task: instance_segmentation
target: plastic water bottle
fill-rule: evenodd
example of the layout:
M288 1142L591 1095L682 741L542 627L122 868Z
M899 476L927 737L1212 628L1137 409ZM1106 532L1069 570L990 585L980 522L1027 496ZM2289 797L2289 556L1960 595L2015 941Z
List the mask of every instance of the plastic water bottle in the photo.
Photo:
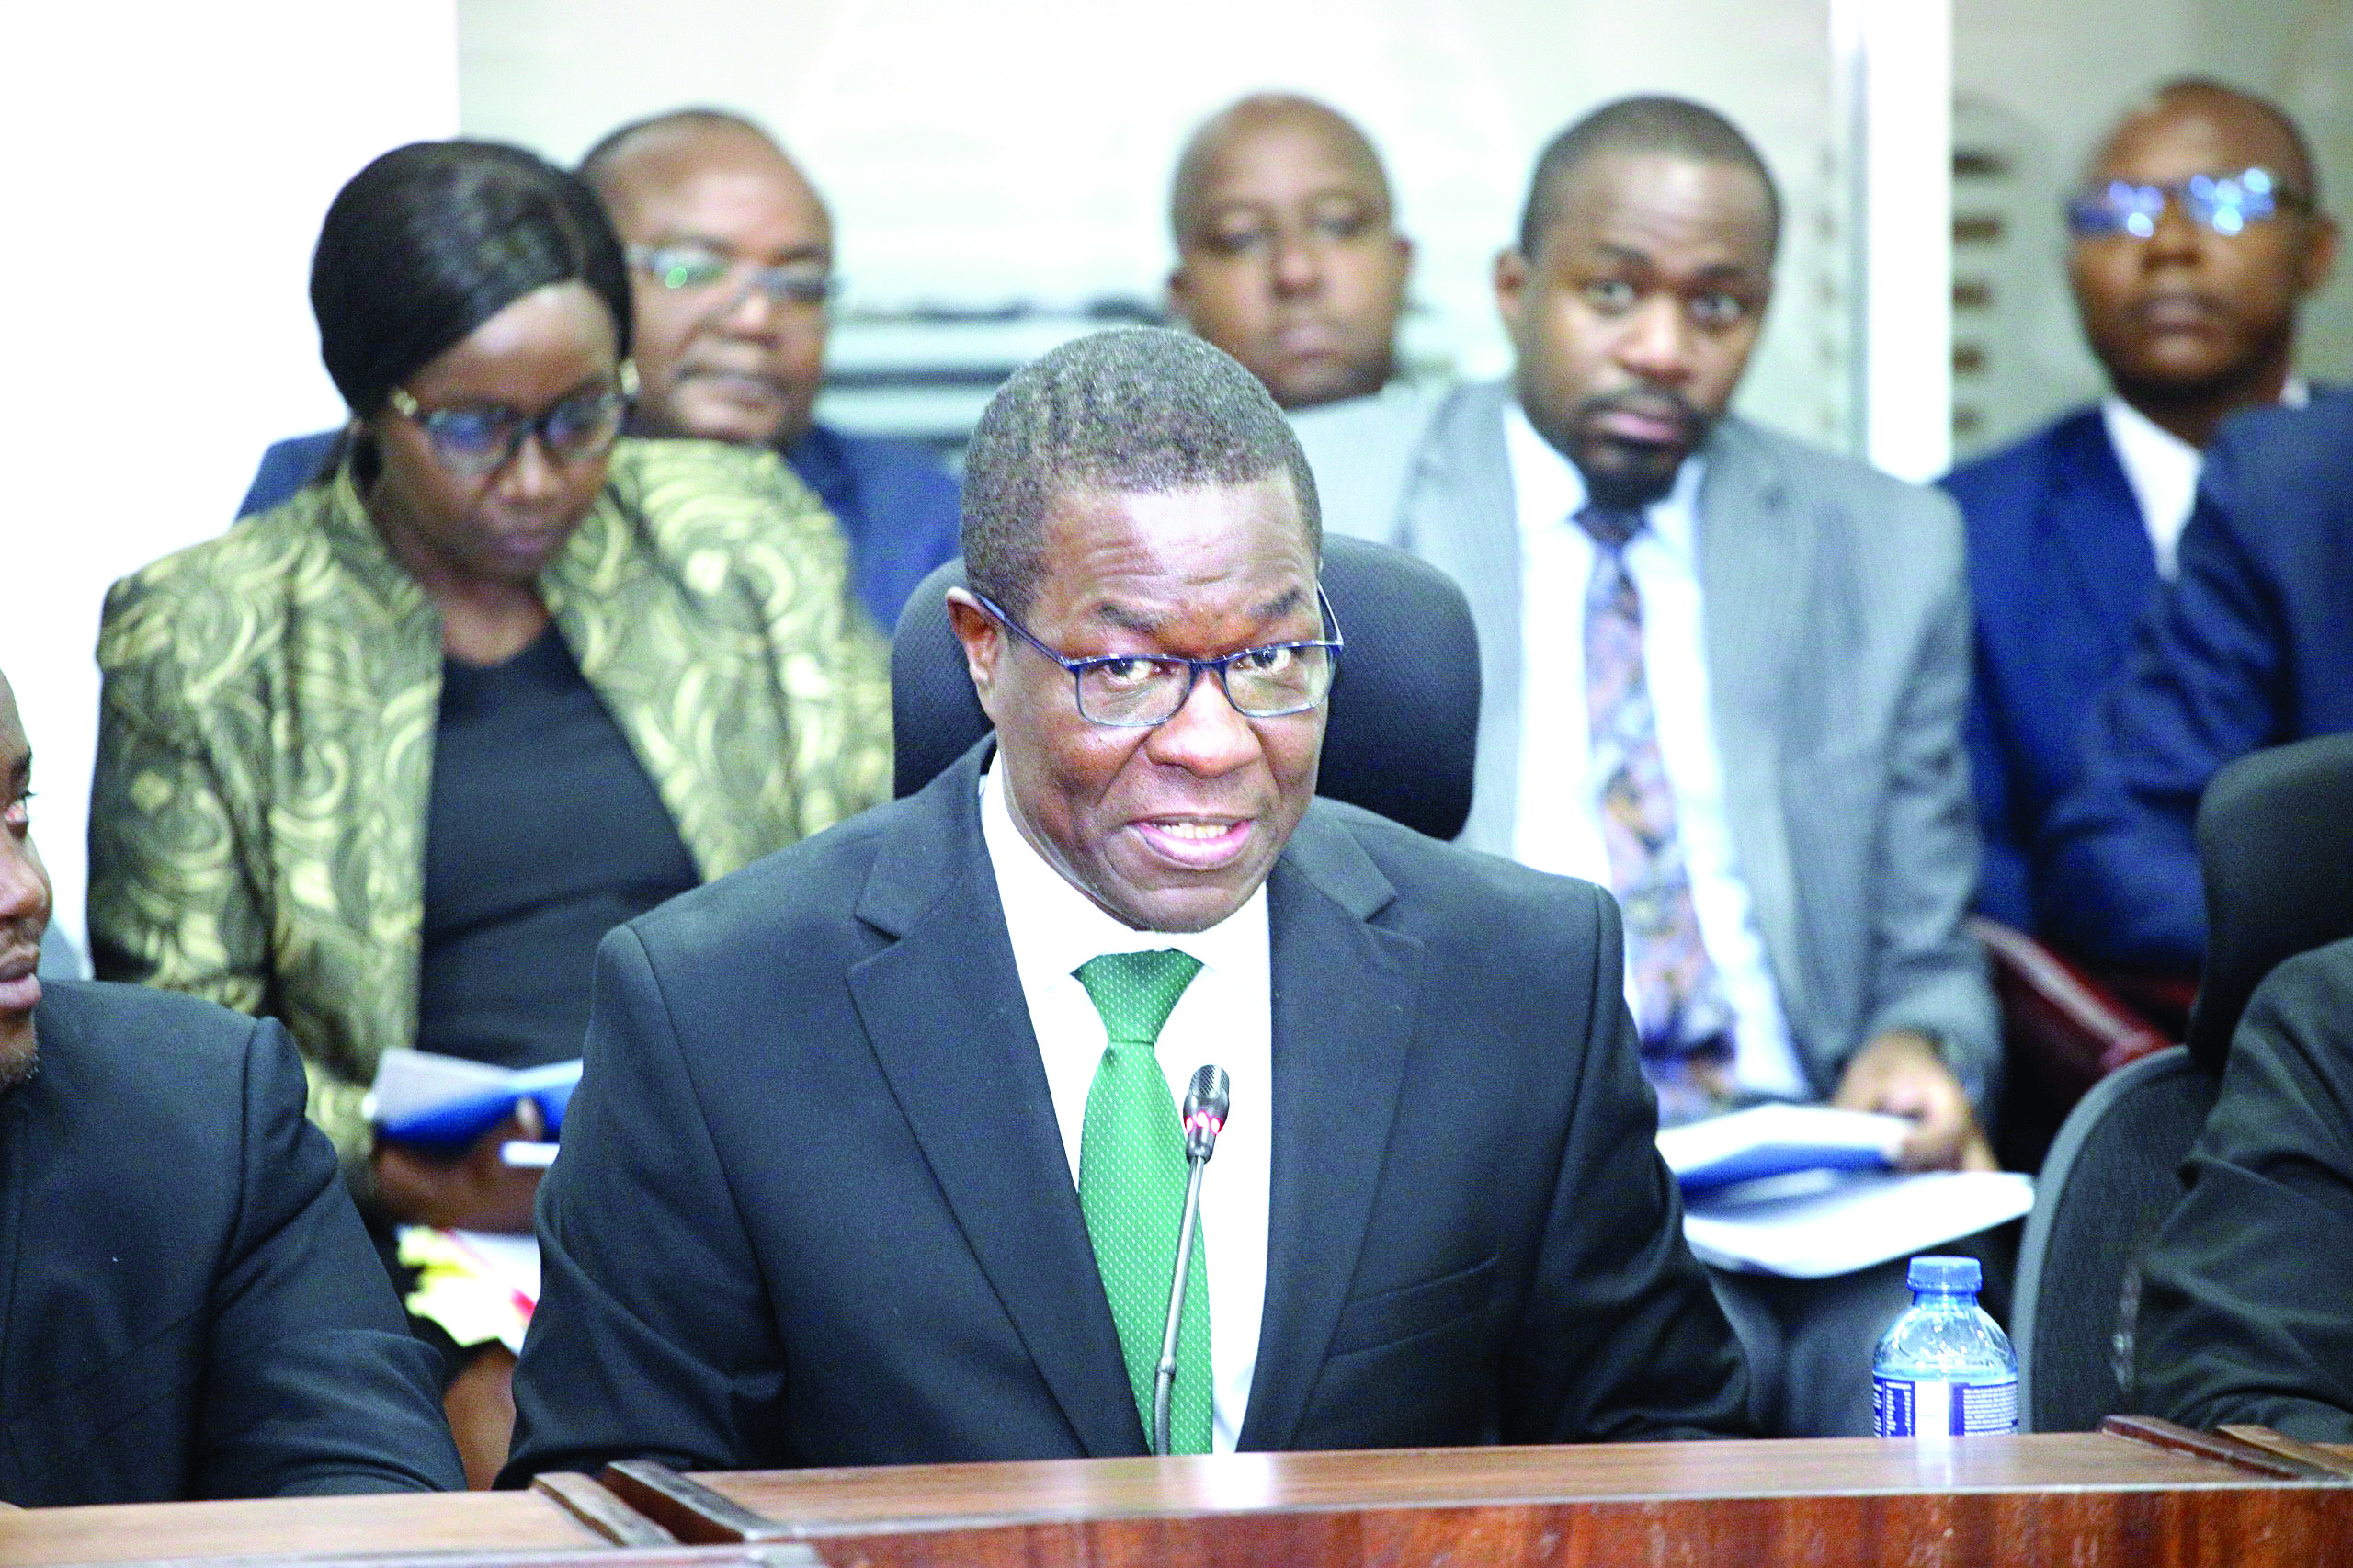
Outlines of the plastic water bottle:
M2018 1415L2017 1356L2004 1331L1976 1304L1983 1276L1978 1260L1970 1257L1926 1256L1912 1258L1906 1277L1915 1303L1896 1319L1878 1345L1873 1365L1875 1430L1879 1436L1942 1440L1963 1434L2016 1432Z

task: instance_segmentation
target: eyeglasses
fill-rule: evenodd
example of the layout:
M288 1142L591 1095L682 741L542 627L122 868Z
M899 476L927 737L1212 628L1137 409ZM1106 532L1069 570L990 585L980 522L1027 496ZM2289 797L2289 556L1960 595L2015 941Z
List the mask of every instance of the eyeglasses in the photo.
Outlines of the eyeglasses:
M2226 237L2238 235L2251 224L2269 219L2282 209L2300 213L2311 210L2310 199L2264 168L2252 167L2229 176L2195 176L2186 180L2163 184L2140 184L2118 180L2075 197L2067 205L2070 233L2081 239L2126 235L2145 239L2154 235L2156 224L2169 202L2177 204L2185 216L2213 233Z
M526 437L536 435L549 460L563 465L602 456L618 438L637 384L633 367L625 361L620 369L619 385L567 397L532 416L498 405L426 410L404 388L394 386L386 398L393 413L418 425L425 432L436 460L451 472L470 478L500 471L517 457Z
M1048 645L986 597L975 595L986 612L1073 676L1078 710L1089 722L1112 727L1148 728L1166 722L1183 709L1202 672L1214 672L1229 704L1245 718L1272 718L1302 712L1319 706L1327 697L1345 642L1328 602L1319 585L1316 596L1327 639L1267 644L1209 660L1122 654L1073 661Z
M673 244L628 247L628 260L665 290L683 293L715 289L744 265L741 258L724 250L702 244ZM840 280L823 261L803 261L746 267L745 284L727 300L730 311L754 290L761 290L777 307L807 312L823 307L838 293Z

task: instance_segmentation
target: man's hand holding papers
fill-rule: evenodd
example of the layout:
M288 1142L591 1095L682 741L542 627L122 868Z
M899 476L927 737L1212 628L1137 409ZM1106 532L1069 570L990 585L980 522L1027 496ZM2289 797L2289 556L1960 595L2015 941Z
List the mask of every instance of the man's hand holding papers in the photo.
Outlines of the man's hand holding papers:
M1663 1157L1685 1191L1687 1240L1703 1259L1722 1267L1813 1278L1841 1274L1935 1246L2016 1218L2032 1204L2031 1177L1988 1170L1907 1172L1896 1168L1915 1124L1904 1116L1776 1103L1662 1131L1657 1141Z

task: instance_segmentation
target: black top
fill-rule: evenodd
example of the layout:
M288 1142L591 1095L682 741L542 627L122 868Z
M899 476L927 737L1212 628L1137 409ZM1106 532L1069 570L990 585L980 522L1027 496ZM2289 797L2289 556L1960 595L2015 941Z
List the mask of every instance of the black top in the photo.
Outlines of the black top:
M528 647L505 664L484 668L445 660L426 836L418 1045L425 1050L516 1068L569 1060L581 1054L595 949L607 931L701 881L649 776L552 625Z

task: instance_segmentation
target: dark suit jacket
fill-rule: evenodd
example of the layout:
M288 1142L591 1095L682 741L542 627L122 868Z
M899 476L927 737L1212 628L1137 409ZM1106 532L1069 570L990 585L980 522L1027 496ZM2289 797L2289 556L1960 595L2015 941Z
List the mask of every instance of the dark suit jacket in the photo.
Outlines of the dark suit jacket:
M585 1080L567 1111L564 1150L540 1199L544 1287L515 1382L519 1423L507 1479L642 1454L691 1469L1135 1455L1147 1449L1056 1122L979 825L976 787L985 743L926 788L677 900L611 934L600 953ZM1269 876L1275 1098L1267 1287L1244 1449L1319 1449L1740 1433L1745 1381L1731 1333L1686 1244L1625 1014L1615 907L1597 888L1451 848L1351 807L1316 801Z
M780 455L836 519L850 548L856 593L880 627L892 628L907 597L932 568L959 552L961 518L961 484L928 450L915 442L862 436L816 424ZM237 513L242 517L276 506L320 474L335 450L340 432L330 431L278 441L267 449Z
M829 426L813 425L781 455L836 518L849 545L856 592L881 628L893 628L908 597L933 568L960 552L961 484L928 449L912 441L856 435Z
M2353 392L2317 393L2307 408L2251 411L2229 421L2207 456L2196 510L2179 542L2177 578L2163 589L2137 630L2127 659L2079 735L2078 778L2053 812L2043 847L2051 867L2041 924L2059 940L2102 961L2191 971L2204 953L2204 915L2193 835L2196 808L2214 772L2247 751L2353 727Z
M0 1497L28 1506L451 1488L463 1483L441 1410L436 1358L411 1335L340 1179L328 1142L304 1119L302 1067L281 1027L176 995L131 987L49 981L36 1016L39 1072L0 1101Z
M2185 1168L2188 1194L2160 1231L2146 1260L2137 1351L2143 1408L2202 1429L2231 1422L2256 1423L2313 1442L2353 1442L2353 942L2346 940L2283 962L2259 987L2230 1047L2220 1099Z
M2033 851L2054 801L2074 778L2077 733L2104 685L2114 674L2159 583L2155 555L2137 501L2096 405L2075 410L2018 443L1958 469L1939 483L1962 509L1974 619L1972 699L1964 728L1984 846L1984 863L1974 907L2023 931L2036 928Z

